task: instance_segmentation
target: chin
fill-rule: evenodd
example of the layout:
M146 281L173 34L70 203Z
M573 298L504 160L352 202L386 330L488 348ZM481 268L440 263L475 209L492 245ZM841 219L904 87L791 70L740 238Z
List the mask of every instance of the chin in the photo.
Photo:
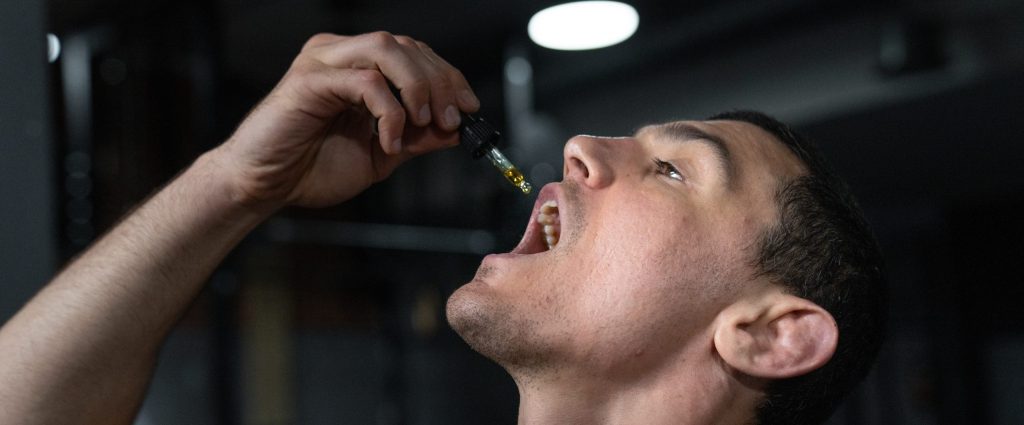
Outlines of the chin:
M575 240L571 238L573 225L582 226L582 212L572 213L579 202L566 205L565 199L575 199L572 188L565 196L561 184L551 183L540 190L520 243L509 252L489 255L485 257L473 280L455 291L447 302L446 313L449 324L473 349L509 370L543 364L550 356L558 342L543 336L543 311L558 311L554 306L543 305L545 297L531 290L544 278L536 276L538 270L552 270L552 264L562 261Z
M491 358L490 352L495 350L492 334L494 334L499 326L500 318L508 315L507 309L499 308L493 300L488 300L486 296L475 288L483 284L474 280L456 290L448 300L446 307L447 320L454 331L458 334L475 350Z
M446 316L451 327L472 349L506 368L527 362L530 357L525 349L530 345L527 339L529 326L528 321L515 314L512 307L501 303L476 288L482 283L474 281L459 288L449 299L446 306Z

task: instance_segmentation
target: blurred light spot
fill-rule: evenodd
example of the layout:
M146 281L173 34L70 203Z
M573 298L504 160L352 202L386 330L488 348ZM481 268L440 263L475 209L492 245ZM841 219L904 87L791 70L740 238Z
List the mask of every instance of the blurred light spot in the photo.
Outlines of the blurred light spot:
M431 288L425 287L421 287L418 293L410 315L411 323L412 328L417 336L422 339L430 338L436 334L439 327L438 319L440 308L442 304L439 296L436 291Z
M61 49L61 44L59 38L55 35L51 33L47 33L47 45L48 55L47 55L49 63L54 63L59 57Z
M470 233L468 240L469 248L472 253L485 254L493 250L496 243L495 238L488 232L480 230L477 230Z
M530 179L540 185L542 185L554 181L556 178L556 173L555 169L551 164L544 162L533 165L530 171Z
M528 22L528 34L535 43L547 48L559 50L582 50L602 48L622 42L634 34L638 26L639 17L636 10L630 5L613 1L580 1L553 6L536 13Z
M528 60L518 55L507 60L505 66L505 75L507 80L511 83L517 85L524 85L528 83L532 77L532 66Z

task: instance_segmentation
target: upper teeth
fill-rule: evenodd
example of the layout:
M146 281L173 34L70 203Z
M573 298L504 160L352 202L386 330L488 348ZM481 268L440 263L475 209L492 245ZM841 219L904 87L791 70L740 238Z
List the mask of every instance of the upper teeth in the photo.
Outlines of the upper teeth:
M553 200L549 200L541 205L536 220L538 223L542 224L545 235L545 240L549 250L553 248L558 243L560 232L560 223L558 215L558 209L557 202Z

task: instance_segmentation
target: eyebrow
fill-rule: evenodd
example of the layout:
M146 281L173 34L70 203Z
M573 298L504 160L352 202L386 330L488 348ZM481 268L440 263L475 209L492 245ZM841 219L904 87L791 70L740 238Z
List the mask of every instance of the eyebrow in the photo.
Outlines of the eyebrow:
M709 133L691 124L682 122L675 122L654 127L650 127L650 131L662 134L675 141L687 143L690 142L698 142L712 148L718 160L720 169L725 177L727 185L730 186L734 178L734 164L731 158L731 155L723 139L715 135Z

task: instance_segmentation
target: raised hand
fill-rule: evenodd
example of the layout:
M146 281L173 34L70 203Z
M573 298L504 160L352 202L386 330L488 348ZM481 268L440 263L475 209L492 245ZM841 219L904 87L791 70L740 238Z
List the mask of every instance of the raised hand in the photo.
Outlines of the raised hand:
M426 44L407 37L378 32L358 36L316 35L307 42L287 73L267 97L254 109L229 140L215 151L213 157L235 189L235 194L244 205L260 210L275 209L285 205L324 206L339 203L354 196L372 184L388 176L399 164L413 156L458 143L459 111L474 112L479 106L479 102L461 73L434 53ZM400 91L400 99L396 99L389 84Z

